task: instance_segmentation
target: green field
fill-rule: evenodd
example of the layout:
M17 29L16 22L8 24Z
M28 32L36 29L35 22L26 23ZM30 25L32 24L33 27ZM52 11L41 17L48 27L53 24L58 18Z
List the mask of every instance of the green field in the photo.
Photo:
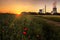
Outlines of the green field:
M48 20L49 22L49 20L53 21L58 22L60 22L60 17L54 16L52 18L51 14L50 16L38 15L20 15L16 16L18 15L14 15L10 14L12 15L6 14L3 15L2 13L0 16L0 39L3 40L60 40L60 25L58 26L57 24L56 26L52 24L49 24L51 23L46 21ZM23 28L26 27L28 28L28 31L25 31L28 33L25 35L23 34L24 30ZM48 19L46 20L43 19ZM56 21L56 20L57 20L58 21ZM38 35L38 36L37 37L37 35Z
M46 16L47 15L41 17L48 19L49 20L50 20L58 22L60 22L60 15L48 15Z

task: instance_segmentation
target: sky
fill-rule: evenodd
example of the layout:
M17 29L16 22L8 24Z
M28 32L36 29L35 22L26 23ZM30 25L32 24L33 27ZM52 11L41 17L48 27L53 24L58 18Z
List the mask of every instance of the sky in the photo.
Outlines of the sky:
M38 9L43 9L44 11L44 7L46 4L46 8L47 12L51 12L53 7L53 3L55 0L0 0L0 12L5 12L3 13L7 12L11 13L15 13L28 12L38 12L40 10ZM60 0L56 0L57 5L56 4L57 8L57 11L60 12L60 7L59 3L60 5Z

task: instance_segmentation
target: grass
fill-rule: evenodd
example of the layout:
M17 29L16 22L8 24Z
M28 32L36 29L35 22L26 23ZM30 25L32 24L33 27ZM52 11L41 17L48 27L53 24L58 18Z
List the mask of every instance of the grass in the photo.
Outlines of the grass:
M60 28L59 26L59 28L50 24L46 23L46 20L45 22L41 16L29 15L23 15L16 18L15 16L17 15L1 15L0 18L0 25L1 23L0 27L2 29L0 29L2 33L2 34L0 32L1 37L2 36L2 40L23 40L21 39L29 40L28 36L30 35L30 39L32 40L36 40L40 39L41 37L41 40L56 40L54 39L59 40L60 40L60 30L59 32ZM24 31L23 28L26 27L28 28L27 35L25 36L21 33ZM40 37L38 38L37 39L36 35L40 35ZM8 25L6 25L5 20L6 20L6 21ZM7 20L5 19L9 19ZM3 22L1 22L1 21L2 21Z
M60 22L60 16L56 15L51 15L47 16L42 16L43 18L54 21L59 22Z

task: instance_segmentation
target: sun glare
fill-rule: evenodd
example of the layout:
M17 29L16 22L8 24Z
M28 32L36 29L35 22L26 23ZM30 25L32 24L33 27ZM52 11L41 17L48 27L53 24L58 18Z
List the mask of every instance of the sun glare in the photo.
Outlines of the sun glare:
M14 12L17 14L21 14L21 12L19 11Z
M18 18L21 14L21 12L17 10L15 13L16 13L16 17Z
M20 13L15 13L18 14L22 14Z

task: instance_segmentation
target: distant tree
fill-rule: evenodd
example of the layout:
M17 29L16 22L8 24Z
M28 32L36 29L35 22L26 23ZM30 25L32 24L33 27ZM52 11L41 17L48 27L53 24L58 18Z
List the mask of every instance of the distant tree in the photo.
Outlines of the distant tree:
M51 13L47 12L46 11L45 15L51 15Z

